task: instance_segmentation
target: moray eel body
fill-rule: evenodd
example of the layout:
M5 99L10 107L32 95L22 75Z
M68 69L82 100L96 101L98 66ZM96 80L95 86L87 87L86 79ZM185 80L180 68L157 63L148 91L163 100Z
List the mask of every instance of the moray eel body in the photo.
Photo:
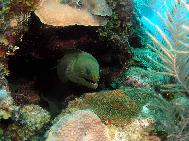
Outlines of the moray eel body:
M57 74L60 80L64 83L68 81L70 81L89 88L95 89L98 87L99 75L99 65L97 61L91 54L81 51L75 51L73 52L68 53L61 58L57 66Z

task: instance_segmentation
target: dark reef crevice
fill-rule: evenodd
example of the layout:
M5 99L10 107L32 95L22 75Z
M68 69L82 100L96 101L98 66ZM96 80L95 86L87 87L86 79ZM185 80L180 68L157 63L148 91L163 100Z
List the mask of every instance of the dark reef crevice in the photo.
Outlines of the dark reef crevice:
M96 91L100 90L105 88L107 84L111 81L111 78L120 68L119 60L117 55L118 53L116 49L111 47L106 41L100 40L97 31L97 27L71 26L62 28L60 27L55 27L47 26L43 25L35 15L32 15L29 24L29 28L22 38L23 39L15 44L21 48L16 51L14 56L10 56L8 59L10 74L8 78L8 81L11 87L12 94L17 104L22 105L32 103L47 106L49 100L55 101L59 107L66 106L67 100L80 96L84 93L89 92L94 92L94 91L78 85L71 83L65 84L63 85L59 80L56 74L56 70L57 60L61 58L65 54L67 50L73 49L77 49L82 50L91 54L97 59L100 65L101 69L101 79L99 83L99 87Z

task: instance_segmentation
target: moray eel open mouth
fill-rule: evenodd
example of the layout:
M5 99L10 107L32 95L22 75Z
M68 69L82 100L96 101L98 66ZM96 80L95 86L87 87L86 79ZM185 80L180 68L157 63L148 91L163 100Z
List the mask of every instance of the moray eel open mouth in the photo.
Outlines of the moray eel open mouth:
M98 82L87 78L83 78L84 80L92 84L96 84Z
M82 77L84 84L82 85L86 85L84 86L95 89L98 87L98 80L94 80Z

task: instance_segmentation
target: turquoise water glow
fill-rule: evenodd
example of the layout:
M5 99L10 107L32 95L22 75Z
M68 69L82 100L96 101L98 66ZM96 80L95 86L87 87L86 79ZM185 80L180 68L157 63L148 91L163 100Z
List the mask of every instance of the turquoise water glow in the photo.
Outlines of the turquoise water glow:
M166 32L165 25L163 25L162 19L165 19L165 15L166 11L170 11L173 15L174 13L174 12L172 8L178 0L134 0L135 5L137 9L140 14L141 18L141 22L146 28L152 32L152 33L157 33L156 28L155 30L154 26L150 25L149 22L146 21L144 17L146 17L151 22L155 25L159 26L161 29L162 30L169 36L170 35ZM157 34L156 35L156 36L160 41L161 39L161 37ZM179 1L183 1L187 3L189 2L189 0L181 0ZM188 16L189 18L189 15Z

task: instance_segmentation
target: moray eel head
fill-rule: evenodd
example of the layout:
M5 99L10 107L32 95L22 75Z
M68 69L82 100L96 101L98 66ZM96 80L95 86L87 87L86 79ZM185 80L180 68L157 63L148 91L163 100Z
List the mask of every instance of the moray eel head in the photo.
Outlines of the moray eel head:
M83 52L82 52L78 57L76 61L73 69L74 71L73 70L74 74L73 77L75 77L75 83L79 83L81 85L85 86L89 88L96 89L98 86L98 82L100 77L99 76L99 65L96 59L91 55L87 53Z
M98 86L98 82L100 77L99 74L99 65L97 61L91 54L81 51L80 52L76 52L65 55L60 61L59 65L58 63L57 72L59 77L62 82L64 82L68 80L75 83L89 88L96 89Z

